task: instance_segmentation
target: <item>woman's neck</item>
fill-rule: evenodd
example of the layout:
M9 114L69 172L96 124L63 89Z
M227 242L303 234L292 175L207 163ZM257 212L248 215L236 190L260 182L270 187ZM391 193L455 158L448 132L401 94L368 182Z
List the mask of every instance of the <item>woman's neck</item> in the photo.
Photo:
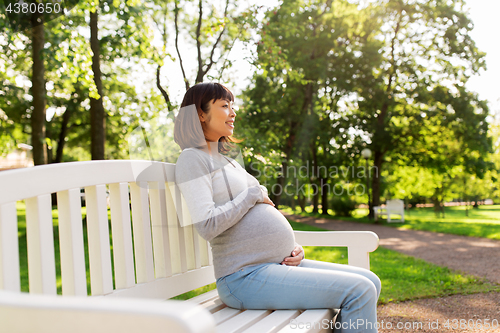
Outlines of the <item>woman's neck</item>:
M213 155L212 152L213 151L217 152L218 150L216 146L218 143L219 142L208 141L207 139L206 143L207 143L206 149L203 149L211 156Z
M206 142L207 146L205 151L212 156L214 152L215 153L218 153L219 149L218 150L220 142L218 141L210 141L206 140Z

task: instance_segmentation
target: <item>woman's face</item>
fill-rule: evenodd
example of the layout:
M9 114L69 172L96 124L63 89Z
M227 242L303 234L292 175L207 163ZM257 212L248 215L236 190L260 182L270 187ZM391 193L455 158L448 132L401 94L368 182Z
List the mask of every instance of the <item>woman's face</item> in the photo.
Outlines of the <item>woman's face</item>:
M234 126L235 113L232 106L232 102L223 99L219 99L211 102L208 114L202 113L200 116L200 120L203 125L202 127L207 141L216 142L223 136L229 136L233 134Z

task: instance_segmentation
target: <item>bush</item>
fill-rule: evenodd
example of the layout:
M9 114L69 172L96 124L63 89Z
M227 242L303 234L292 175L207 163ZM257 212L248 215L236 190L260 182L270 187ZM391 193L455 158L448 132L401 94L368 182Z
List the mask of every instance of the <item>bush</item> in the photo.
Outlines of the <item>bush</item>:
M350 197L346 196L335 196L331 202L331 207L335 213L336 215L344 217L351 217L353 212L356 208L356 203Z

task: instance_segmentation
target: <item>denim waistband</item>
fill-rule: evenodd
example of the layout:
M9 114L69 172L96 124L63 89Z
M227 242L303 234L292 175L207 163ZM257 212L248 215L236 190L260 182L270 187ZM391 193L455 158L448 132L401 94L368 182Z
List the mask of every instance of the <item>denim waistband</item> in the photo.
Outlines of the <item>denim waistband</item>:
M217 283L223 279L233 275L236 274L243 272L250 272L265 266L275 264L273 263L260 263L256 264L253 264L245 266L237 270L237 271L217 279L216 282Z

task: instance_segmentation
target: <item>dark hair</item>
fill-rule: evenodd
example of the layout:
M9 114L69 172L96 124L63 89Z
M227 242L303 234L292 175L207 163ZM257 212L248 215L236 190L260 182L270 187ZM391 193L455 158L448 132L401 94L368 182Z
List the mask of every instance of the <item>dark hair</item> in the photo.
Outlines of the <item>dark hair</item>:
M174 129L174 141L183 149L191 147L200 147L206 145L205 138L198 116L203 113L208 115L210 108L210 102L214 102L219 99L227 100L229 102L234 102L234 96L229 89L221 84L209 82L207 83L198 83L187 90L184 96L178 116L176 118ZM223 153L228 152L234 142L240 141L230 136L224 136L219 139L219 152ZM197 111L193 112L194 107Z

